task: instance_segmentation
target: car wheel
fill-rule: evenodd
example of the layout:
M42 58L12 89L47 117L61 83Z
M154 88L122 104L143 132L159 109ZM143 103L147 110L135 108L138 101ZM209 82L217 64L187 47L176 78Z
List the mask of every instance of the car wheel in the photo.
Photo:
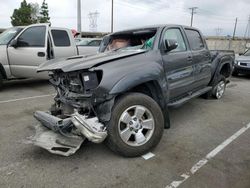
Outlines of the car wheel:
M218 83L216 85L213 89L212 92L212 96L217 99L221 99L223 96L225 92L226 86L226 80L224 76L221 76Z
M158 104L154 100L148 96L140 93L129 93L119 98L116 102L113 108L111 118L107 128L108 134L106 141L106 143L111 150L121 155L128 157L134 157L139 156L148 152L158 144L162 136L164 129L164 119L162 111Z

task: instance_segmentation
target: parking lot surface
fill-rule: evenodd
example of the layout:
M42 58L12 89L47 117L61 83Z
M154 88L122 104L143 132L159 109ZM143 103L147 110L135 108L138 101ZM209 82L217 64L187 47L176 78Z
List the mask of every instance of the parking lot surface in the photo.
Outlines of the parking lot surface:
M53 100L54 89L46 81L36 80L25 80L8 82L0 93L0 187L44 187L48 188L65 187L103 188L130 187L136 188L145 187L163 188L180 179L182 174L188 171L211 151L250 122L250 77L238 77L233 79L227 87L225 95L221 100L207 100L200 98L195 99L176 109L170 109L171 128L166 130L160 143L152 152L155 156L147 160L141 157L135 158L124 158L113 153L103 144L84 143L80 149L74 156L64 157L51 154L44 150L27 143L27 139L34 134L33 126L37 123L33 117L33 112L37 110L48 110ZM250 187L250 129L244 132L185 181L178 187L195 187L246 188Z

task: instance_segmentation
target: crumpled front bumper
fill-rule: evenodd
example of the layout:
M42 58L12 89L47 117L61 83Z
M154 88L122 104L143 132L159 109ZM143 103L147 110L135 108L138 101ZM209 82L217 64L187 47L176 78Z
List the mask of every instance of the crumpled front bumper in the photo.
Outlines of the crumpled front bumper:
M51 130L47 128L40 124L36 126L36 133L34 137L32 138L31 142L36 146L38 146L44 149L45 149L51 153L60 155L65 156L69 156L73 154L78 150L85 139L83 136L79 136L75 135L72 134L67 136Z
M92 118L88 118L76 112L69 118L65 119L61 119L50 114L42 111L38 111L34 113L34 117L41 123L38 125L36 125L36 132L35 136L30 141L35 145L45 149L52 153L65 156L69 156L73 154L78 150L85 139L87 139L95 143L100 143L104 141L107 136L107 132L104 125L98 121L97 117Z

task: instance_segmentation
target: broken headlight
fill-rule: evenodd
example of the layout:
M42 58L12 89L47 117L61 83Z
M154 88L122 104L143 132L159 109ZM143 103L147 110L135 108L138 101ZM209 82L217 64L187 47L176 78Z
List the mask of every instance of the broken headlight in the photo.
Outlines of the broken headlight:
M85 91L87 91L97 88L101 80L102 74L100 71L95 71L97 72L85 72L81 73L81 75Z

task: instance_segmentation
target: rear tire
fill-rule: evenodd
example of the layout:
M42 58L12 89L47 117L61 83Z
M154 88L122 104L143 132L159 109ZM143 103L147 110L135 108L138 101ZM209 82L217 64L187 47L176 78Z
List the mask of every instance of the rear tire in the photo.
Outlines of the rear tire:
M162 111L158 104L154 100L148 96L144 94L138 93L128 93L117 100L112 110L111 120L109 122L107 128L108 134L106 141L107 146L113 151L123 156L128 157L136 157L144 154L148 152L158 144L161 139L164 129L164 119Z
M212 89L212 90L208 92L201 96L204 98L207 99L213 98L218 99L222 98L223 94L224 96L226 85L226 80L225 76L221 75L220 75L217 80L219 80L213 84ZM218 86L221 86L223 87L223 92L222 90L221 92L221 96L219 96L217 92L218 90ZM222 83L223 81L224 85L225 86L222 86Z
M213 89L212 92L212 96L216 99L221 99L223 96L225 92L226 86L226 81L225 77L221 75L219 81Z

